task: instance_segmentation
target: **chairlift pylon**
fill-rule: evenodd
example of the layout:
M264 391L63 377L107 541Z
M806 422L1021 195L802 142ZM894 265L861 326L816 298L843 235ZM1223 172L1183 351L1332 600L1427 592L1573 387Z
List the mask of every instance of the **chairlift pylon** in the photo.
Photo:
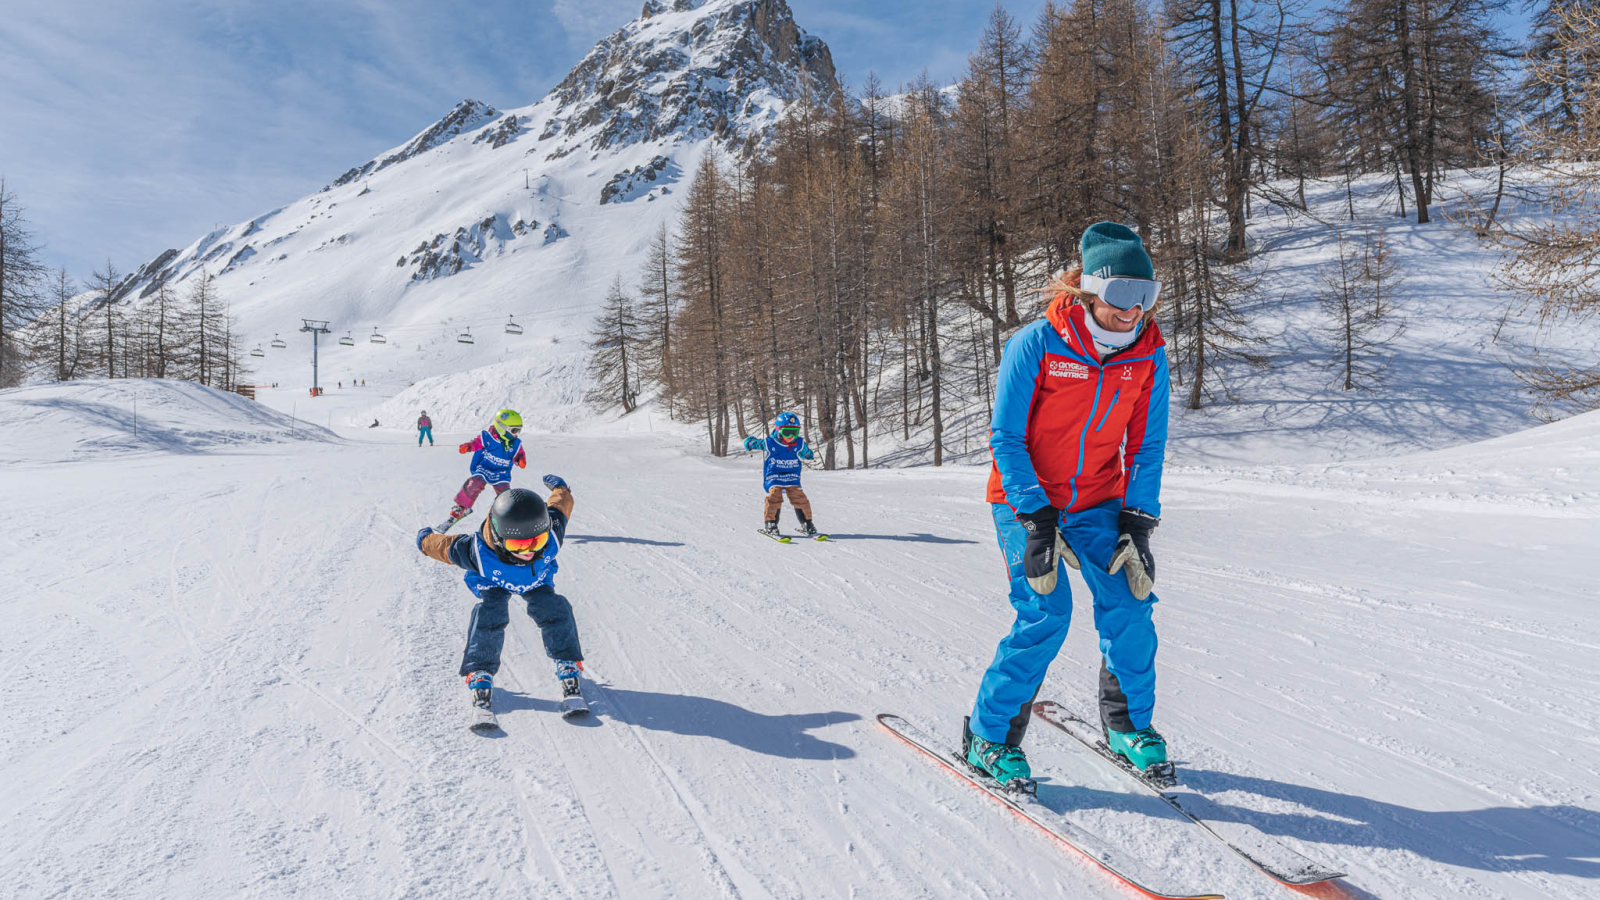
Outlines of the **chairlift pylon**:
M341 337L338 342L342 346L354 346L355 344L352 333L348 330L346 335Z
M270 346L275 349L284 349L287 347L287 343L279 338L275 332L274 338L271 342Z
M504 333L512 335L519 335L523 334L523 330L522 326L516 323L513 316L510 316L504 328Z
M470 344L476 343L475 342L470 332L470 326L456 336L459 343Z
M369 338L369 342L375 344L386 344L386 340L385 336L378 332L377 326L375 326L372 334Z

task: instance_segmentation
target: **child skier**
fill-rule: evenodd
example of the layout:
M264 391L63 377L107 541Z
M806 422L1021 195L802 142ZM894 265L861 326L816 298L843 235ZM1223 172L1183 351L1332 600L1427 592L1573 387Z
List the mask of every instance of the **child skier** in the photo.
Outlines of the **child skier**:
M515 410L501 409L481 435L457 447L460 454L472 453L470 475L456 496L449 519L434 529L442 535L471 512L476 499L487 485L492 485L498 495L510 489L510 471L513 464L521 468L526 468L526 457L519 437L523 420Z
M820 534L812 520L809 500L800 486L801 460L813 460L814 453L800 433L800 421L793 412L783 412L776 418L774 430L764 439L749 435L743 443L746 451L764 450L763 488L766 492L764 511L764 526L759 532L780 541L788 541L778 530L778 519L786 493L799 521L801 534L825 541L828 536Z
M424 409L417 422L419 433L418 441L417 445L420 447L424 438L426 438L430 446L434 445L431 429L431 420Z
M471 730L486 731L499 727L490 706L493 676L497 673L509 618L508 606L512 593L522 596L528 613L540 629L546 653L554 662L563 691L562 713L566 718L588 712L579 684L583 658L571 603L554 589L553 578L558 569L557 559L574 504L571 491L561 477L551 474L542 479L550 491L548 502L528 488L511 489L497 496L482 526L474 534L442 535L425 526L416 533L418 549L427 557L465 569L465 584L478 599L472 613L460 672L472 694Z

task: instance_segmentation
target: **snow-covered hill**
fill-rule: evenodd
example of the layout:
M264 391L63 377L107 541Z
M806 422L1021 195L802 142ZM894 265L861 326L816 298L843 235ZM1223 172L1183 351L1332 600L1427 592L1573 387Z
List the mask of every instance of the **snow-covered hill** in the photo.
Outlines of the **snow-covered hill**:
M578 612L595 715L577 726L556 716L558 689L532 623L515 608L496 696L504 736L482 739L465 731L466 692L456 671L471 601L459 574L415 553L414 530L441 517L466 470L448 432L433 449L383 429L343 431L343 441L155 446L136 456L105 450L94 406L124 403L79 384L61 388L68 412L38 416L42 394L0 393L4 447L83 448L74 459L0 466L0 493L20 515L0 537L0 897L33 898L681 898L1124 898L1102 875L880 732L872 714L892 710L953 741L1009 615L979 469L968 467L809 473L805 485L834 543L779 546L753 534L761 498L757 460L705 460L672 439L536 436L520 485L547 471L565 475L578 499L557 582ZM1600 593L1599 418L1593 414L1488 442L1364 464L1173 469L1154 546L1160 562L1157 720L1187 777L1221 793L1228 815L1351 874L1329 897L1547 899L1600 898ZM1048 808L1145 848L1151 865L1235 900L1294 897L1194 832L1165 837L1158 821L1122 807L1114 785L1049 779L1039 795ZM1040 694L1089 714L1099 660L1088 603L1080 601L1069 641ZM223 435L262 428L257 409L206 393L179 413L141 396L140 413L169 427L197 416ZM1029 751L1046 777L1063 745L1036 725Z
M298 441L329 441L335 439L327 429L289 417L239 395L208 388L190 382L149 379L126 379L43 384L0 391L0 465L49 465L69 461L107 462L132 454L167 453L190 454Z
M506 361L527 369L581 372L577 338L586 332L606 285L617 274L633 279L645 244L674 215L687 178L708 151L737 155L759 145L787 105L804 94L825 97L839 90L827 46L798 28L784 0L649 0L638 17L604 39L547 96L531 105L506 110L469 99L404 144L349 169L321 191L245 222L225 227L143 265L126 285L130 297L146 296L163 280L180 288L204 271L231 302L247 341L264 355L248 359L261 383L309 384L310 335L299 333L302 317L331 320L336 334L323 338L324 383L360 378L393 386ZM579 407L566 395L547 398L553 418L571 417ZM516 337L503 328L512 318L526 330ZM336 343L348 333L352 347Z

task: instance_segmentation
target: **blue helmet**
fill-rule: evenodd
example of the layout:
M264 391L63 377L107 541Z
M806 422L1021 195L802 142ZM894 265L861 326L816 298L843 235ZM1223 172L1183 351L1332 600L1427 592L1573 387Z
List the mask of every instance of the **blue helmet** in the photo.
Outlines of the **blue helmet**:
M775 429L792 428L800 428L800 422L798 416L792 412L782 412L777 417L774 423Z

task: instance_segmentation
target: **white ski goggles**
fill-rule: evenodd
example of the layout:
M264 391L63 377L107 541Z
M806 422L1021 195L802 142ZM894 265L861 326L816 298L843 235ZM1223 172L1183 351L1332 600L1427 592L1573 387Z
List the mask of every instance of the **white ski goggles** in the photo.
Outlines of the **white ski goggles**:
M1083 273L1080 283L1082 289L1094 294L1117 309L1128 310L1138 307L1148 310L1154 306L1159 295L1161 286L1159 281L1120 276L1103 278Z

